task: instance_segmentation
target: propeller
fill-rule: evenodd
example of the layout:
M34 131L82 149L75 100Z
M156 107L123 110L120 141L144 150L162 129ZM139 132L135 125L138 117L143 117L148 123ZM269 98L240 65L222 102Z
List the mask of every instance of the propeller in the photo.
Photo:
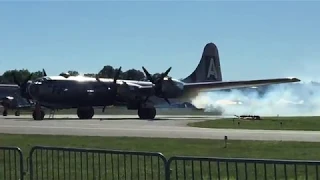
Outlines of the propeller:
M113 84L110 86L102 82L99 78L98 73L96 76L96 80L108 89L110 89L113 95L114 95L114 99L116 99L118 88L118 86L117 81L120 75L121 71L121 67L122 69L121 65L118 70L115 73L114 79L113 80ZM107 106L104 106L102 111L104 112L106 107Z
M31 102L30 103L31 98L28 93L27 90L28 85L28 81L32 79L33 73L29 73L31 74L24 80L22 82L18 81L17 75L16 72L13 71L12 74L14 83L18 85L20 89L20 94L23 98L27 99L27 100L30 104ZM46 72L43 68L42 71L42 77L47 76Z
M167 69L163 74L162 72L159 76L155 77L152 77L150 73L143 67L142 68L143 70L146 75L147 79L154 84L155 95L159 97L164 98L165 101L169 104L171 104L169 100L165 96L164 92L162 90L162 83L165 77L168 76L169 72L171 71L171 67ZM147 96L145 100L145 102L147 102L150 96Z
M43 69L42 68L43 77L46 76L47 76L46 71Z
M31 78L33 74L34 73L30 73L30 75L24 80L22 82L18 81L17 76L15 72L12 72L13 78L14 83L18 85L20 89L20 94L21 96L29 101L31 98L27 92L27 89L28 81L32 79Z

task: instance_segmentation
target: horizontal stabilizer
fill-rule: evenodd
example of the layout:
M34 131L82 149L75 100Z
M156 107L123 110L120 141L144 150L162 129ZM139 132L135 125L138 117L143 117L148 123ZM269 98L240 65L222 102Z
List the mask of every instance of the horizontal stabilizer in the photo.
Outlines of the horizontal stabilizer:
M266 85L275 84L285 83L300 82L300 79L296 78L277 78L275 79L268 79L254 80L234 81L223 81L209 82L189 83L185 83L184 87L185 87L186 90L196 90L201 91L216 90L227 89L242 88L249 87Z

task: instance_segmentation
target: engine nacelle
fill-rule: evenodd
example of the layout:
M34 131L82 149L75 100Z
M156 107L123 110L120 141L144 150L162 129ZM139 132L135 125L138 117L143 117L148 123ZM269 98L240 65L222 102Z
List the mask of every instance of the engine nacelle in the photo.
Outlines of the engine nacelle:
M138 92L137 90L139 89L136 84L126 83L127 82L123 82L118 86L118 90L117 92L120 96L130 99L134 99Z
M139 85L126 82L121 82L118 87L117 93L122 97L123 97L128 100L137 100L137 97L152 95L155 95L155 89L151 89L151 91L148 90L144 91L145 90L139 88ZM184 86L183 82L182 82L178 80L169 78L165 78L162 82L162 87L161 91L165 98L177 98L183 95Z
M164 93L167 98L176 98L182 95L183 94L184 86L182 82L178 80L169 78L165 78L163 82L162 83L162 92Z
M1 105L4 107L9 108L13 106L14 104L13 99L14 101L14 98L10 96L7 96L1 99Z

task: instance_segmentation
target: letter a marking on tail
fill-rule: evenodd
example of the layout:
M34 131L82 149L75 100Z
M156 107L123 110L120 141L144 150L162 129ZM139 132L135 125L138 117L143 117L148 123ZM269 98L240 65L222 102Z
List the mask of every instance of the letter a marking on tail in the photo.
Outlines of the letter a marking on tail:
M207 78L208 78L212 75L216 78L217 78L217 74L216 69L215 62L213 57L211 57L210 60L210 64L208 68Z

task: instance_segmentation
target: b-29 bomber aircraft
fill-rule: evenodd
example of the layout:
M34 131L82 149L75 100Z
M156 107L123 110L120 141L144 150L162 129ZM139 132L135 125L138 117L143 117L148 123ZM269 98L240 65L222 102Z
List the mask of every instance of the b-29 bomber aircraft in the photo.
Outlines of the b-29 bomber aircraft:
M236 81L222 81L222 77L220 65L220 61L217 46L213 43L207 43L204 48L201 59L197 67L189 76L182 80L175 79L168 76L171 67L165 72L156 77L151 75L143 66L142 68L146 76L149 81L144 81L124 80L118 79L121 67L116 73L114 78L107 78L60 75L61 76L47 76L34 80L26 86L21 86L21 91L25 98L33 100L36 104L33 113L33 120L40 120L44 119L45 114L41 107L45 107L54 109L77 108L77 114L80 119L91 119L94 115L94 107L121 106L125 106L130 110L137 110L140 119L154 119L156 115L156 109L154 106L158 100L164 100L170 104L169 98L185 101L195 97L199 92L204 91L256 86L271 84L299 82L300 80L296 78L283 78L254 80Z

